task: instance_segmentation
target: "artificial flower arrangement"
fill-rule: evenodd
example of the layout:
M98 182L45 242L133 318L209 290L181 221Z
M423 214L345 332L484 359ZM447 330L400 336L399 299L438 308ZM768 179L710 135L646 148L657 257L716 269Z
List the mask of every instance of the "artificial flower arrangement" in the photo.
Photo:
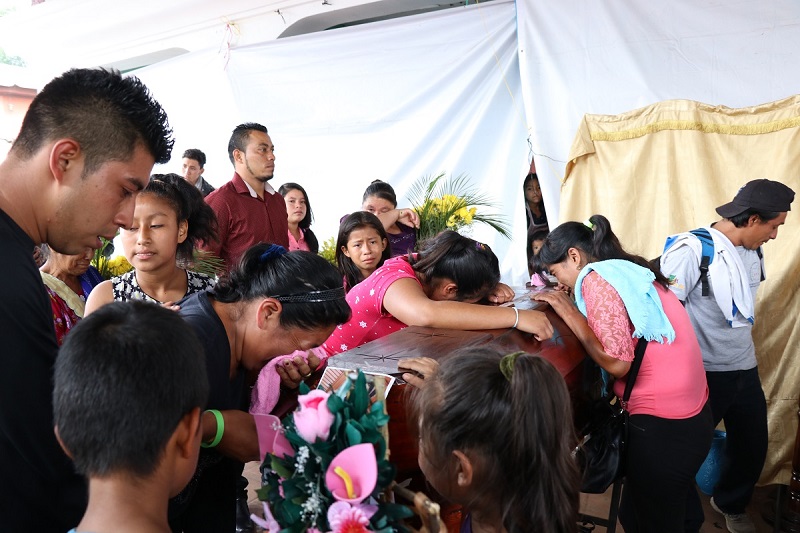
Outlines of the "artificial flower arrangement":
M282 421L271 415L256 417L260 445L265 456L261 467L263 487L257 491L263 503L265 519L252 515L253 521L271 533L352 533L369 532L382 533L410 531L402 522L414 513L407 507L387 501L385 497L397 471L387 459L386 429L389 418L384 409L384 402L379 400L371 404L364 374L360 372L349 375L343 387L331 393L320 390L310 391L304 383L300 385L299 408ZM378 391L378 398L382 398L382 391Z
M485 195L476 192L470 185L467 176L463 174L453 178L442 173L434 177L426 176L415 182L409 190L408 197L412 206L419 215L420 225L417 236L419 241L432 237L443 231L448 229L463 233L475 222L487 224L506 238L510 238L510 228L502 216L479 212L478 207L496 208L492 201Z

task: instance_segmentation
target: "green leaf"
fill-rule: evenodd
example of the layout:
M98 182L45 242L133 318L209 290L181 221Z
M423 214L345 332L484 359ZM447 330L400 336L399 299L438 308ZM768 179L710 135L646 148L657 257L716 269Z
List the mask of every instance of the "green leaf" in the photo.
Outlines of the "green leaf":
M305 491L304 483L290 484L286 481L282 484L283 490L283 498L286 500L299 505L307 499Z
M471 184L469 178L464 174L454 177L445 177L444 172L434 177L424 176L415 182L409 190L408 197L412 206L420 216L420 227L418 231L418 242L434 236L447 229L458 230L476 222L488 225L506 238L510 238L510 226L501 213L499 205L486 195L477 191ZM475 213L470 223L454 215L463 208L475 208ZM447 196L450 202L442 202ZM486 209L497 213L486 212Z
M335 267L337 267L336 257L335 256L336 252L336 248L335 237L331 237L324 241L320 247L318 254L324 258Z
M256 489L256 493L260 501L268 501L271 490L269 486L263 486L260 488Z
M329 410L332 414L336 414L341 412L344 407L344 401L335 394L331 394L328 398L327 402L327 406Z
M194 271L208 275L213 277L224 272L225 270L225 261L212 252L205 250L194 249L191 263L181 266Z
M275 472L282 478L287 479L293 475L294 471L291 469L286 467L282 460L272 455L272 460L270 464L270 468Z
M366 385L366 379L363 373L359 370L350 396L350 400L353 404L354 416L361 417L367 410L369 403L369 397Z
M347 439L350 445L350 446L360 444L362 441L362 434L360 429L351 421L346 424L346 431Z

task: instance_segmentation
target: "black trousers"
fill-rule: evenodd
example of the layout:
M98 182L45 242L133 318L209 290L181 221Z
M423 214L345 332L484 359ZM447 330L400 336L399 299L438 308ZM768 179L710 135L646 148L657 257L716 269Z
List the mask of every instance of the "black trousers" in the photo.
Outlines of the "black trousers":
M694 477L708 454L712 442L714 426L710 407L707 403L702 411L693 417L686 419L667 419L649 415L634 415L630 417L629 438L626 456L626 478L620 506L619 519L626 533L643 532L654 533L658 532L673 533L684 531L687 512L687 495L693 490L697 499Z
M768 442L766 403L757 368L743 371L721 372L707 372L711 408L715 426L723 419L727 435L726 440L725 452L720 479L714 489L714 501L722 511L732 514L744 513L753 493L754 487L760 476L766 457Z
M237 483L241 476L245 464L224 456L218 463L204 470L197 481L188 499L180 504L174 498L170 503L170 526L173 533L233 533L236 528L236 499Z

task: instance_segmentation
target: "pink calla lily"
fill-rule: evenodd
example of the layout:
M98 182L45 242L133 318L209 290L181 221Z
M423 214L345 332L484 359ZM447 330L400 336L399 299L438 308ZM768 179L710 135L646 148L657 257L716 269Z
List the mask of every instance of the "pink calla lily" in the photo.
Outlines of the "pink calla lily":
M377 462L373 444L365 443L348 447L333 458L326 472L325 479L326 485L335 499L339 501L351 503L359 503L369 496L375 488L377 481ZM352 494L348 494L347 482L342 478L341 471L351 482ZM337 474L337 466L340 470Z
M254 523L265 530L270 533L280 531L282 528L274 518L267 502L263 502L264 515L263 519L252 513L250 517Z

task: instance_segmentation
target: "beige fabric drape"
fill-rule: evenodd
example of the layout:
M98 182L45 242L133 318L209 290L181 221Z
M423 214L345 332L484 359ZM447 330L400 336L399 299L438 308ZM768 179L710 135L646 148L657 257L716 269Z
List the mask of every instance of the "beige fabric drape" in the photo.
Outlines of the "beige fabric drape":
M606 216L625 247L650 259L661 254L665 237L719 220L714 208L731 200L743 183L764 177L784 183L800 194L800 95L778 101L753 107L735 109L684 100L666 101L618 115L584 115L573 143L561 191L561 220L584 220L596 212ZM754 335L761 379L768 403L769 449L760 484L788 483L798 422L798 396L800 385L800 337L798 288L800 284L800 200L796 200L776 240L764 245L767 278L758 291Z

